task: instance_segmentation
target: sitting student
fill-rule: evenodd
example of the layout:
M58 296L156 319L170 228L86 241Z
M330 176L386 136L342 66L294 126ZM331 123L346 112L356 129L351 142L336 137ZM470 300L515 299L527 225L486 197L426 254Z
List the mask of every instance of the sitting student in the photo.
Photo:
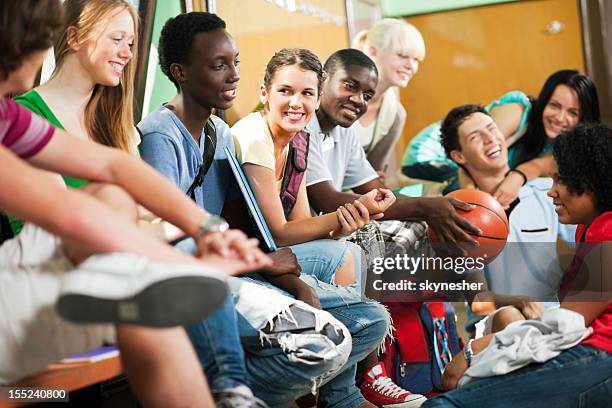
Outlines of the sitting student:
M241 257L251 261L197 261L151 238L92 195L65 189L52 182L49 176L25 163L24 159L41 168L106 183L130 202L131 196L193 236L198 235L199 225L209 217L153 171L125 153L81 141L58 129L3 96L0 100L0 207L45 229L27 223L24 233L0 246L1 331L0 382L12 382L69 354L99 346L106 340L116 339L120 348L124 370L132 388L141 403L147 406L210 405L210 393L182 328L155 330L133 325L170 326L185 324L215 309L223 299L226 291L222 273L233 273L263 267L270 262L252 247L243 245ZM0 2L4 24L0 28L0 95L20 93L31 87L62 19L62 8L57 0ZM118 326L76 326L62 321L57 312L79 322L114 323ZM151 185L164 197L150 195ZM93 256L77 266L73 266L91 254L110 254ZM53 308L59 299L58 312ZM230 249L222 244L220 251Z
M65 18L60 33L54 44L55 68L50 80L23 95L16 97L15 101L47 120L56 127L79 137L136 154L139 140L133 121L133 97L137 42L137 13L128 2L122 0L110 1L90 0L86 1L68 0L63 3ZM74 188L86 186L88 181L65 176L62 183L57 175L58 182ZM15 237L21 230L23 222L8 215ZM96 190L96 186L88 186L84 191ZM107 109L112 105L115 109Z
M558 262L556 240L560 236L567 242L573 241L574 226L560 225L554 206L546 194L552 182L548 177L528 181L522 188L517 199L506 212L509 219L509 233L505 250L485 268L487 291L476 294L471 307L481 315L503 307L483 322L486 332L496 331L516 315L531 319L539 317L542 306L539 302L546 301L545 307L559 305L556 296L561 280L562 272ZM509 171L507 142L497 125L484 108L477 105L462 105L450 111L441 125L441 143L449 158L468 173L478 189L490 193L494 192ZM476 338L483 333L477 333Z
M546 175L552 158L550 154L551 142L561 132L572 128L579 123L599 122L600 116L597 92L595 86L589 77L573 70L560 70L548 77L535 101L526 98L524 94L516 91L509 93L490 105L491 114L501 131L508 140L509 152L509 164L512 171L507 174L503 182L495 190L494 197L506 208L515 200L522 185L529 180ZM413 148L409 148L413 155L423 157L423 152L414 152L421 147L437 154L441 161L447 160L442 149L431 149L431 145L438 143L437 139L426 143L426 138L438 139L439 132L433 127L430 134L423 134L411 144ZM463 172L459 171L459 186L470 187L474 182Z
M258 397L275 406L289 406L294 399L330 377L334 361L329 361L336 353L333 334L323 332L316 337L309 331L313 315L318 322L331 319L330 314L348 326L347 339L353 338L352 351L344 372L320 388L320 400L332 406L355 406L363 401L352 384L353 378L352 366L380 342L389 325L387 313L377 305L361 301L354 293L320 282L303 273L291 291L296 297L325 310L317 311L276 292L262 292L261 281L240 279L242 288L234 293L239 319L232 315L216 315L188 328L210 382L218 404L236 403L240 399L245 403L255 403L246 385L250 383ZM224 149L228 147L233 151L232 139L227 124L211 114L212 108L223 109L231 108L239 78L235 43L226 31L224 22L214 14L196 12L180 15L167 21L160 37L160 63L162 70L177 87L178 93L171 101L146 117L139 125L143 134L142 153L144 159L187 192L201 163L214 134L216 141L213 161L201 184L191 190L195 201L215 214L226 213L236 191L231 188L232 175ZM308 254L306 244L291 246L303 272L314 273L318 268L324 276L332 276L348 252L344 244L330 240L327 247L315 257ZM285 333L279 331L269 332L268 321L283 322L280 318L288 307L296 305L301 309L293 331ZM296 340L298 348L261 345L258 335L276 342ZM313 361L306 362L300 355L315 350ZM285 249L269 255L276 260ZM256 296L249 296L249 291L254 291ZM245 350L242 354L241 340Z
M402 173L411 178L441 182L448 182L453 181L458 187L457 174L458 166L454 161L447 157L441 144L440 135L440 128L442 121L438 121L421 130L411 140L404 154L402 162ZM524 135L527 128L527 119L531 110L531 101L522 91L512 91L505 94L485 108L494 119L507 139L508 146L512 146L514 142ZM504 126L503 114L507 111L517 114L517 123Z
M306 182L309 199L315 211L330 211L337 205L357 199L359 195L341 191L352 189L357 193L363 193L371 189L384 187L376 172L368 162L352 125L368 108L368 103L375 91L377 80L377 70L374 62L359 50L345 49L336 52L329 57L324 68L326 74L320 106L307 128L311 135ZM386 217L395 221L378 222L368 229L359 230L356 237L349 237L361 245L382 234L387 244L374 257L392 256L396 253L410 253L422 250L425 234L425 225L421 223L406 223L400 220L426 217L432 228L442 231L450 240L455 233L459 239L469 239L457 224L470 228L452 209L453 204L460 208L469 209L468 205L443 198L412 199L405 197L398 197L396 202L385 213ZM382 372L377 372L381 367L374 354L367 359L366 379L361 390L367 390L371 402L390 405L417 406L423 402L423 396L411 393L397 386Z
M578 313L584 318L584 324L592 329L592 333L579 344L564 351L544 363L532 364L504 375L479 379L460 388L429 400L423 407L510 407L537 406L574 407L578 406L601 407L612 405L610 386L612 375L612 295L609 288L600 288L599 296L577 302L562 298L561 307ZM608 241L612 241L612 184L610 164L612 153L612 130L603 124L578 125L572 130L560 134L553 143L553 161L550 171L554 183L548 194L553 200L560 221L565 224L577 224L576 242L590 243L577 251L569 274L588 272L583 264L592 251L599 259L588 267L599 267L603 274L609 276L611 261ZM445 371L443 379L447 388L454 389L471 362L478 360L478 355L500 334L484 336L467 344L468 352L456 355Z
M366 201L370 213L378 212L376 203L359 194L385 187L359 147L358 138L352 125L368 108L368 102L374 92L377 74L376 66L359 51L342 50L333 54L325 63L326 79L320 107L307 127L311 135L306 182L309 201L316 212L332 212L339 206L358 199ZM385 222L371 222L367 229L360 230L349 239L362 245L373 236L381 236L385 244L377 256L392 256L396 253L405 253L419 248L425 236L426 226L422 223L408 223L404 220L424 220L442 241L473 241L467 232L479 233L477 229L456 213L455 207L469 212L472 206L451 198L410 198L398 195L397 200L385 213ZM376 230L377 234L371 234L372 229ZM355 193L345 192L350 189Z
M288 203L276 193L282 192L285 181L290 142L303 131L318 105L323 73L321 65L317 57L306 49L282 49L274 55L267 64L264 83L261 87L261 101L264 105L264 111L251 113L234 125L232 129L237 145L237 156L253 189L256 198L262 209L262 213L276 242L281 245L291 245L308 242L308 248L314 254L326 248L331 242L322 239L345 237L368 223L371 215L379 219L383 212L395 200L390 191L373 189L367 193L374 200L383 195L377 202L383 207L370 214L360 200L337 206L332 213L317 217L311 216L305 185L305 179L302 179L294 201ZM354 262L351 256L347 256L344 263L332 277L318 275L318 279L343 285L355 283Z

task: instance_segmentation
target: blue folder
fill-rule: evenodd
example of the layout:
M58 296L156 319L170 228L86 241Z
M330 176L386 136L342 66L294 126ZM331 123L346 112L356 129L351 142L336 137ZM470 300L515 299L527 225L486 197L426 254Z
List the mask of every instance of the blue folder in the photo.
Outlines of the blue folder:
M270 251L275 251L278 249L270 232L253 193L251 188L243 171L234 154L229 147L225 147L225 151L232 171L247 204L249 211L253 218L266 245Z

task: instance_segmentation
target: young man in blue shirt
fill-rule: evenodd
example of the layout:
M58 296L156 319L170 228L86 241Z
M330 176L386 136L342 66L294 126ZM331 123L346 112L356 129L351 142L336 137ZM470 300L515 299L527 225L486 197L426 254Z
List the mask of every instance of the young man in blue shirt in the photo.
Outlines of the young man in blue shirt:
M218 313L187 329L206 371L218 404L231 404L240 399L253 406L256 402L246 384L251 386L256 395L271 405L288 407L296 397L320 385L319 400L330 407L372 407L362 397L354 382L355 363L376 348L388 330L389 320L387 312L378 304L362 301L354 290L325 284L303 273L300 288L294 293L297 297L314 306L320 305L326 312L318 310L270 288L270 284L259 279L241 278L230 281L238 314L234 313L232 304L227 305ZM225 146L234 151L228 125L211 114L212 108L223 109L231 108L239 79L237 50L221 19L210 13L188 13L169 20L162 31L160 42L160 63L164 72L177 87L178 93L169 103L153 112L138 125L144 137L141 146L142 157L186 192L203 162L207 143L211 143L211 133L206 124L210 119L215 127L216 145L213 161L200 186L193 189L193 199L213 214L220 214L228 201L235 197L231 186L233 177L224 152ZM335 269L345 256L346 246L331 246L324 264L301 258L300 245L292 247L301 268L325 267ZM279 272L296 273L296 263ZM286 251L269 254L272 258L287 257ZM283 317L287 311L293 316L288 319ZM283 332L282 325L290 327Z
M558 306L557 293L563 273L558 261L557 244L558 237L569 243L574 241L575 225L560 224L551 199L546 195L552 184L551 178L538 178L524 183L520 190L518 197L506 212L509 220L509 233L506 246L500 255L484 269L488 289L476 295L472 308L480 314L490 314L480 323L476 323L475 330L476 337L498 330L517 318L526 319L538 318L543 308ZM441 141L448 157L468 172L480 190L493 193L509 171L518 171L509 169L506 139L488 113L479 105L462 105L451 110L441 125ZM473 315L467 327L470 332L477 317Z

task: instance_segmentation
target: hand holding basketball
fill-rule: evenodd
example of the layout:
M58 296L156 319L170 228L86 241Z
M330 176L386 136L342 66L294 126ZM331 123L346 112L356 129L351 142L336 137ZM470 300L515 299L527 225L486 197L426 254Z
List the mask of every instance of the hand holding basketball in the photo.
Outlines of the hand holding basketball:
M445 243L468 242L476 247L477 243L470 234L479 234L480 230L463 217L458 214L458 210L469 212L473 206L469 204L452 197L438 197L434 198L420 198L420 204L423 208L424 218L428 225L430 231L434 233L439 242Z
M461 246L471 258L483 257L486 263L491 262L504 248L507 238L509 230L509 222L502 206L490 195L482 191L471 189L460 189L447 195L449 200L455 199L460 200L465 204L469 204L472 210L466 211L460 206L455 206L459 216L478 228L481 232L475 233L472 231L464 231L479 243L479 247L470 247L466 245ZM445 242L438 238L436 231L430 228L428 234L433 242Z

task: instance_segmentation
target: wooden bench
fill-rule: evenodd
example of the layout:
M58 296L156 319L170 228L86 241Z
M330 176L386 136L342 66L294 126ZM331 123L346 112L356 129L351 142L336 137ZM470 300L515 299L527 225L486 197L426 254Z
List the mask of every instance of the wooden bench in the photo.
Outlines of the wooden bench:
M52 388L62 389L71 392L79 390L95 384L103 382L121 375L122 373L122 368L119 356L95 362L61 363L50 364L45 370L26 377L16 382L13 386ZM0 408L17 407L27 405L25 402L1 402Z

